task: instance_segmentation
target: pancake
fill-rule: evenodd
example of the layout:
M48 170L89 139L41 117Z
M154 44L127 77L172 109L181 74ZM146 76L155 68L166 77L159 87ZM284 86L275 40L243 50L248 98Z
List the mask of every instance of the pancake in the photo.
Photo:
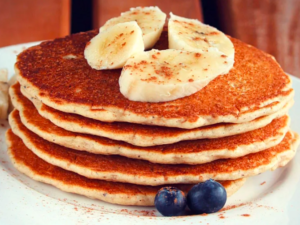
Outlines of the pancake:
M299 141L298 135L291 132L288 132L282 142L276 146L260 152L251 154L235 159L227 159L219 160L204 164L196 165L186 165L182 164L174 165L169 165L155 164L142 160L132 159L120 156L102 155L79 151L68 148L46 141L26 128L22 123L15 123L11 130L24 141L25 146L42 159L51 164L76 173L89 178L120 182L155 186L176 183L196 183L207 180L211 178L215 180L233 180L256 175L271 169L273 170L280 166L284 166L294 157Z
M18 81L30 96L35 97L50 107L64 112L77 114L105 122L120 121L134 123L184 128L189 129L223 122L244 123L265 115L269 115L279 110L291 99L294 93L290 79L272 57L264 52L233 38L230 38L235 48L235 61L234 68L227 74L216 78L200 91L192 95L169 102L159 103L136 102L127 100L120 92L118 82L121 70L94 70L87 63L83 54L86 43L97 34L99 30L94 30L44 42L37 46L32 47L19 54L15 66ZM156 49L167 49L168 38L165 30L160 39L154 47ZM75 56L70 59L64 56L71 54Z
M31 100L34 104L39 112L40 115L49 120L57 126L72 132L90 134L98 136L106 137L113 140L117 140L126 142L136 146L151 146L175 143L184 140L191 140L209 138L217 138L234 135L254 130L265 126L272 122L275 118L278 118L286 114L288 110L292 105L293 101L289 102L286 106L273 114L256 119L252 121L241 124L217 124L199 128L191 129L184 129L133 124L117 122L113 123L108 123L86 118L82 116L74 114L61 112L43 104L38 100L31 98ZM30 107L30 102L24 97L20 91L20 85L16 84L10 88L10 94L14 105L22 112L22 106L26 107ZM23 122L26 123L24 118ZM68 145L66 143L62 145Z
M94 199L98 199L106 202L123 205L154 206L154 199L157 192L162 186L145 186L123 183L112 182L92 179L90 179L52 165L41 159L34 154L23 144L22 140L15 135L9 130L6 135L8 146L8 153L15 167L21 172L33 179L42 182L52 185L64 191L83 195ZM225 188L227 192L227 196L231 196L233 194L244 184L246 179L238 179L240 180L228 181L219 181ZM173 184L172 186L177 187L187 193L192 186L188 184L184 185Z
M280 143L289 129L289 117L286 115L272 121L272 123L262 128L242 134L218 139L206 139L181 142L169 145L164 145L149 147L138 147L122 142L100 137L70 132L58 127L39 115L39 114L30 101L29 104L16 106L19 111L16 110L11 114L9 119L11 127L15 127L22 123L30 130L47 141L51 142L76 150L81 150L97 154L114 155L121 155L126 157L146 160L154 163L171 164L201 164L224 158L234 158L261 151L274 146Z

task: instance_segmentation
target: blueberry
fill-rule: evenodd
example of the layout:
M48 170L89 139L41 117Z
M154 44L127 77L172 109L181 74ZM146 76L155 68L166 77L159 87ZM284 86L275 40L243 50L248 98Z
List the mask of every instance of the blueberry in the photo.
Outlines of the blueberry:
M160 189L156 195L155 200L155 206L158 211L163 215L166 216L176 216L181 215L184 211L186 207L186 203L187 203L185 195L182 191L174 187L164 187Z
M201 183L200 183L192 187L187 196L187 202L188 206L192 212L197 214L208 213L213 213L219 211L225 205L227 198L227 194L225 188L219 183L211 179Z

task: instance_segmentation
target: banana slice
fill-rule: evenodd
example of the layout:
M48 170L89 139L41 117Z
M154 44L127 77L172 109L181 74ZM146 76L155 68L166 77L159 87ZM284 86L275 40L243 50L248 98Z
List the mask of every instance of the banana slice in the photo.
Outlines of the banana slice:
M166 18L166 14L161 11L158 7L139 7L135 8L131 8L128 12L121 13L121 16L113 18L109 20L100 28L100 33L115 25L122 22L136 21L142 30L144 43L146 49L153 47L158 40L162 32L165 22Z
M143 41L142 32L139 26L134 20L130 22L120 23L103 32L100 33L93 38L87 44L84 53L84 55L89 65L93 68L98 70L111 69L122 68L126 62L129 57L135 53L144 51L144 45Z
M8 91L8 73L7 69L0 69L0 119L6 119L8 114L8 106L9 102Z
M14 107L11 100L11 96L9 95L9 91L8 93L8 114L13 111ZM8 88L9 88L17 82L16 74L15 74L9 79L8 84Z
M5 83L9 82L8 81L8 70L6 68L2 68L1 70L0 68L0 82Z
M15 84L16 82L17 84L17 77L15 73L8 81L8 85L9 87Z
M8 111L8 84L6 83L0 83L0 119L7 119Z
M132 101L151 102L162 102L169 101L191 95L205 87L210 81L220 75L228 73L233 66L234 60L217 50L213 50L203 53L191 52L180 50L167 49L162 51L154 50L146 52L138 53L129 58L122 70L121 75L119 79L120 91L125 97Z
M232 43L228 37L223 33L215 28L204 24L197 20L193 19L189 19L177 16L171 13L170 14L170 18L168 23L168 27L169 49L177 49L191 51L205 51L210 49L215 48L222 52L227 56L234 58L234 47Z

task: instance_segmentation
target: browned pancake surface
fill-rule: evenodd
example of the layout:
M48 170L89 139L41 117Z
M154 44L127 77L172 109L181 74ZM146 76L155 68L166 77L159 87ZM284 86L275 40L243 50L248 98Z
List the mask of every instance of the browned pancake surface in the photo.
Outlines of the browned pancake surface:
M38 157L31 151L27 148L19 137L14 134L9 130L7 134L7 137L10 143L9 151L14 159L18 164L22 164L27 167L36 174L47 178L57 180L63 182L64 184L71 185L79 186L85 188L91 189L95 189L101 191L111 194L127 194L131 195L144 194L150 194L155 195L161 186L146 186L123 183L116 182L112 182L86 178L73 172L68 171L52 165L46 162ZM173 185L186 192L193 186L191 185L185 185L173 184ZM234 181L219 181L225 188L230 186Z
M209 115L214 117L230 115L238 116L240 110L248 107L252 110L258 109L260 104L266 101L281 96L287 96L291 91L284 91L284 89L290 81L288 77L274 60L270 56L255 48L247 45L235 39L231 38L235 48L235 61L234 68L226 75L220 76L212 81L202 90L190 96L170 102L162 103L146 103L129 101L120 93L118 81L121 70L106 70L98 71L91 68L87 63L83 55L84 49L87 42L99 32L97 31L91 31L89 32L81 33L52 41L44 42L39 46L30 48L19 55L16 65L20 72L21 76L40 90L40 95L48 97L57 104L73 103L90 107L100 111L102 107L112 107L122 111L125 110L144 117L151 116L170 118L177 118L184 119L191 122L195 121L201 116ZM159 49L167 49L167 32L163 32L160 39L154 48ZM70 54L77 56L77 59L64 59L63 57Z
M72 137L79 136L95 141L102 145L111 146L115 145L128 148L133 151L135 150L149 152L158 152L162 154L166 154L175 153L182 154L197 153L207 151L212 151L222 149L236 150L240 146L247 145L280 135L285 135L281 130L288 124L289 116L283 116L274 120L268 125L262 128L245 133L233 136L215 139L204 139L189 141L184 141L173 144L148 147L138 147L119 141L115 141L110 139L97 136L76 133L65 130L53 124L53 123L39 115L33 104L25 98L26 106L22 111L27 123L31 124L41 130L50 134L55 138L55 136L68 136ZM22 123L18 111L14 111L12 115L14 119L21 126Z
M227 129L230 129L229 124L216 124L193 129L185 129L166 127L144 125L120 122L112 122L114 123L103 122L78 115L70 113L65 113L54 109L43 104L41 110L51 114L51 115L64 122L75 123L81 126L88 127L95 130L95 131L100 130L116 134L132 134L149 136L153 138L157 137L161 138L166 137L170 137L185 133L191 133L199 131L211 130L226 125L228 125ZM56 126L54 127L52 123L42 118L37 112L31 101L24 97L20 90L20 84L18 83L12 87L17 97L21 104L26 105L26 109L24 113L28 114L27 119L31 118L32 122L48 132L56 132L60 135L67 135L74 134ZM247 140L253 140L264 139L271 135L272 135L272 129L276 130L283 125L286 117L275 120L272 125L265 128L269 128L268 131L261 129L254 131L249 135L249 131ZM118 142L103 138L96 138L95 136L87 135L83 135L86 137L92 137L100 141L106 141L107 144L116 144ZM222 142L226 144L228 139L224 138L220 138L219 141L203 141L203 143L211 142L218 143ZM244 143L245 145L248 141L244 138L246 135L243 135ZM164 153L168 150L164 148ZM258 118L257 122L262 118ZM241 137L238 136L234 138Z
M186 175L199 176L204 173L213 175L216 174L229 173L242 170L242 171L253 170L261 166L270 164L275 157L282 152L291 150L291 142L293 139L292 133L288 132L282 142L276 146L260 152L247 155L239 158L219 160L204 164L198 165L185 165L181 164L177 165L170 165L156 164L141 160L131 159L120 156L113 156L97 155L85 152L82 152L66 148L44 140L29 130L20 122L18 128L34 146L37 149L50 157L66 162L70 165L75 165L95 172L116 173L122 173L144 177L151 177L164 176L167 180L167 177L173 177Z

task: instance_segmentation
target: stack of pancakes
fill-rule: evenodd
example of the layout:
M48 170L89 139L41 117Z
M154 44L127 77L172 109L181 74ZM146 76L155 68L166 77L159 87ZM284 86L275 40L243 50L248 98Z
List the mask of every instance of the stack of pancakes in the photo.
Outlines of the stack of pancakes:
M230 196L239 189L247 178L285 165L294 157L299 141L298 135L289 130L290 119L287 113L293 102L293 92L290 79L271 56L253 47L231 38L235 48L235 67L227 74L216 78L200 91L190 96L169 102L159 103L132 102L120 94L118 81L121 70L106 70L98 71L89 67L83 55L85 45L98 31L90 31L43 43L38 46L30 48L19 55L15 66L18 82L9 90L15 109L11 114L9 120L11 127L7 134L10 155L15 167L33 179L53 185L65 191L76 193L112 203L128 205L153 205L155 195L161 186L175 186L186 192L195 184L212 178L222 183ZM167 49L167 32L163 32L154 49Z

